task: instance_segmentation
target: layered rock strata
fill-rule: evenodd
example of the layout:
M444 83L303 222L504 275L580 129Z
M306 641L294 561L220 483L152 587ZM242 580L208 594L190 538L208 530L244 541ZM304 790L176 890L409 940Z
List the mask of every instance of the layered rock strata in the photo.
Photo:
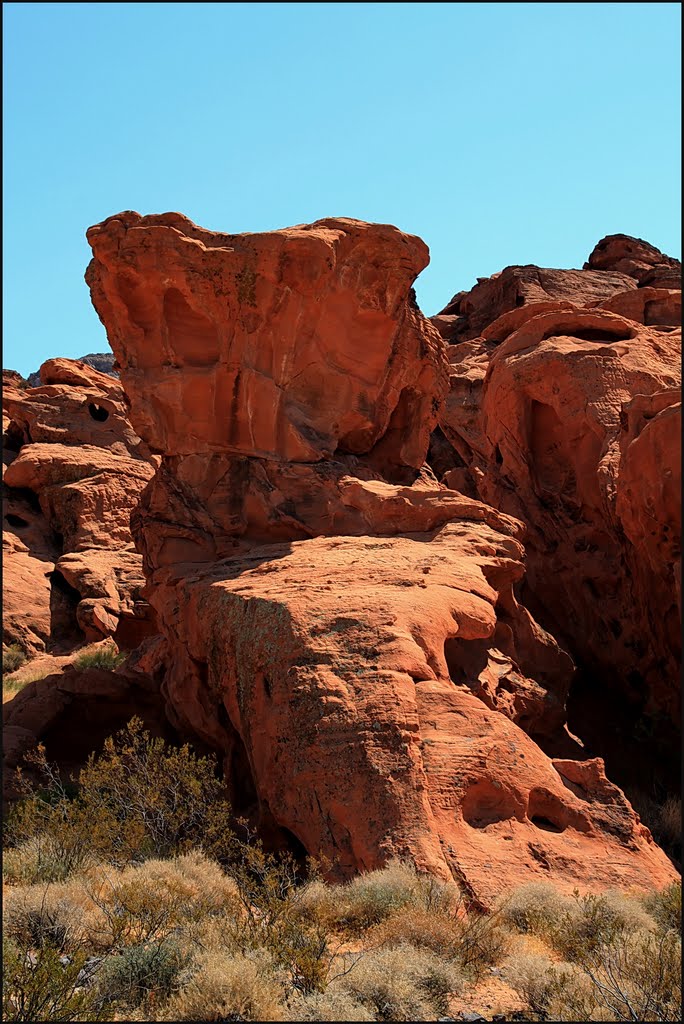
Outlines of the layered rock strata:
M377 867L393 855L410 856L421 868L458 881L483 906L507 885L553 875L559 887L662 884L674 872L619 790L607 781L600 762L551 761L528 735L561 731L572 663L515 597L524 572L521 522L468 496L442 487L423 463L447 383L445 350L439 334L414 305L411 285L428 260L424 243L391 227L335 219L261 235L221 235L199 228L179 214L145 217L129 212L108 219L87 233L95 256L86 273L94 304L105 325L129 399L132 426L163 458L132 520L146 569L148 598L156 609L168 650L146 655L166 672L162 686L171 720L221 751L234 805L268 832L297 840L309 853L327 856L339 876Z

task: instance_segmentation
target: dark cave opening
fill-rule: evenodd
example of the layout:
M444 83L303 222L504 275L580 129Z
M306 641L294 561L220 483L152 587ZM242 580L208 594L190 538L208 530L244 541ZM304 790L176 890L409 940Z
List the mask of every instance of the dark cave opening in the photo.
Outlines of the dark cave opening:
M101 406L95 403L89 403L88 410L92 419L98 422L105 422L109 417L109 412Z
M68 651L85 640L83 632L78 624L77 615L77 607L81 600L81 596L78 590L71 586L61 573L56 569L46 574L50 581L51 586L50 595L50 631L52 639L51 646L54 653L62 649Z

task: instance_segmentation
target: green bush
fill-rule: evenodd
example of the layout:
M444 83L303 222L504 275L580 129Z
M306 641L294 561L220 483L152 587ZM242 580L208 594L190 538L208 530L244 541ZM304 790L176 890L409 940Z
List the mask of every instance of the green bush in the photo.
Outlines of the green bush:
M36 952L3 939L3 1021L36 1022L102 1021L111 1019L108 1008L99 1002L92 991L81 985L81 973L86 959L85 952L68 958L60 955L59 951L50 945L45 945Z
M92 755L80 773L76 795L70 794L60 779L57 768L48 763L42 746L26 759L40 779L40 790L19 773L18 786L23 797L11 810L7 819L6 841L13 848L32 841L44 847L43 861L57 866L62 878L81 868L94 857L119 866L136 859L173 856L198 847L220 859L229 857L235 841L230 808L213 757L197 757L187 744L179 748L170 747L161 739L151 738L136 718L127 727L106 741L102 754Z
M97 991L101 1001L119 1003L128 1007L136 1007L153 995L155 1000L168 997L176 986L180 975L187 962L178 945L169 939L128 946L119 953L104 960L97 974Z
M3 675L12 673L19 669L27 660L26 655L18 644L13 644L6 648L3 648L2 659L2 667Z

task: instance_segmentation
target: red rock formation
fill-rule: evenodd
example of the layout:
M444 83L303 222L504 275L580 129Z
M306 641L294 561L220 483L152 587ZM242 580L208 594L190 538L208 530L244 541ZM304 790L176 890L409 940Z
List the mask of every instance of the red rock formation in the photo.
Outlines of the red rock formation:
M588 305L586 288L579 288L574 302L526 304L482 327L480 338L449 347L451 388L439 425L468 470L472 494L527 523L527 585L546 617L545 622L583 665L598 678L615 680L615 690L653 716L663 712L678 722L679 695L676 684L681 656L679 579L681 411L680 391L681 330L675 326L681 311L681 292L648 286L623 291ZM582 274L629 273L642 280L651 266L677 264L651 247L622 235L599 243Z
M647 286L670 289L681 289L681 262L664 254L658 249L644 240L625 235L619 234L605 237L598 242L585 265L585 270L596 270L616 272L633 277L641 287Z
M380 460L393 459L397 466L420 468L439 400L446 389L446 364L434 331L407 296L411 283L428 262L427 247L418 239L388 226L373 226L347 219L331 219L267 234L225 235L203 230L178 213L144 217L126 211L90 229L87 236L96 257L86 274L96 308L105 325L131 405L131 420L141 436L166 455L224 452L298 462L315 462L339 452L376 455Z
M228 236L209 233L176 214L142 218L127 212L89 230L94 257L86 276L130 395L132 421L147 443L163 452L162 464L143 494L132 523L147 575L146 594L158 613L168 652L148 644L140 665L163 672L170 719L221 751L237 810L329 857L341 874L378 866L394 854L410 856L423 868L458 880L485 905L504 887L554 872L559 887L662 884L674 871L598 763L555 766L526 733L545 734L561 730L572 663L514 596L523 572L520 523L472 498L440 487L423 464L445 381L445 355L437 333L414 306L409 288L428 256L422 243L389 227L337 219L265 235Z
M129 518L141 491L153 474L156 459L133 431L128 420L123 390L116 380L83 364L54 358L41 366L41 387L26 388L12 376L5 376L3 392L4 437L3 502L4 596L5 600L4 643L19 643L28 654L115 634L126 643L153 628L149 606L145 614L139 593L144 584L139 557L133 549ZM83 569L77 572L74 560L62 562L61 555L77 552Z
M533 266L511 266L489 278L479 280L470 292L460 293L452 299L445 309L432 320L447 341L454 344L480 337L489 326L502 315L533 303L549 302L554 309L559 302L570 301L578 305L591 305L602 301L617 293L637 288L636 282L627 274L615 272L546 269Z

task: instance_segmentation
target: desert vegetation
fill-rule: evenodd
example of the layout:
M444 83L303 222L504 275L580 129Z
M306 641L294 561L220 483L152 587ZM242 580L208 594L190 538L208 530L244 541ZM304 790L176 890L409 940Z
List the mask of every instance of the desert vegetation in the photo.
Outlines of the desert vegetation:
M495 975L518 1004L517 1020L673 1021L680 1018L681 886L646 895L617 893L561 895L551 884L528 885L511 893L490 914L477 913L455 885L445 885L398 860L342 885L323 881L329 866L267 853L244 822L233 819L214 760L151 737L135 719L89 760L75 783L63 780L40 747L30 758L19 779L21 798L7 815L4 842L3 1015L9 1021L433 1020L454 1015L460 1000L475 1000L480 987Z

